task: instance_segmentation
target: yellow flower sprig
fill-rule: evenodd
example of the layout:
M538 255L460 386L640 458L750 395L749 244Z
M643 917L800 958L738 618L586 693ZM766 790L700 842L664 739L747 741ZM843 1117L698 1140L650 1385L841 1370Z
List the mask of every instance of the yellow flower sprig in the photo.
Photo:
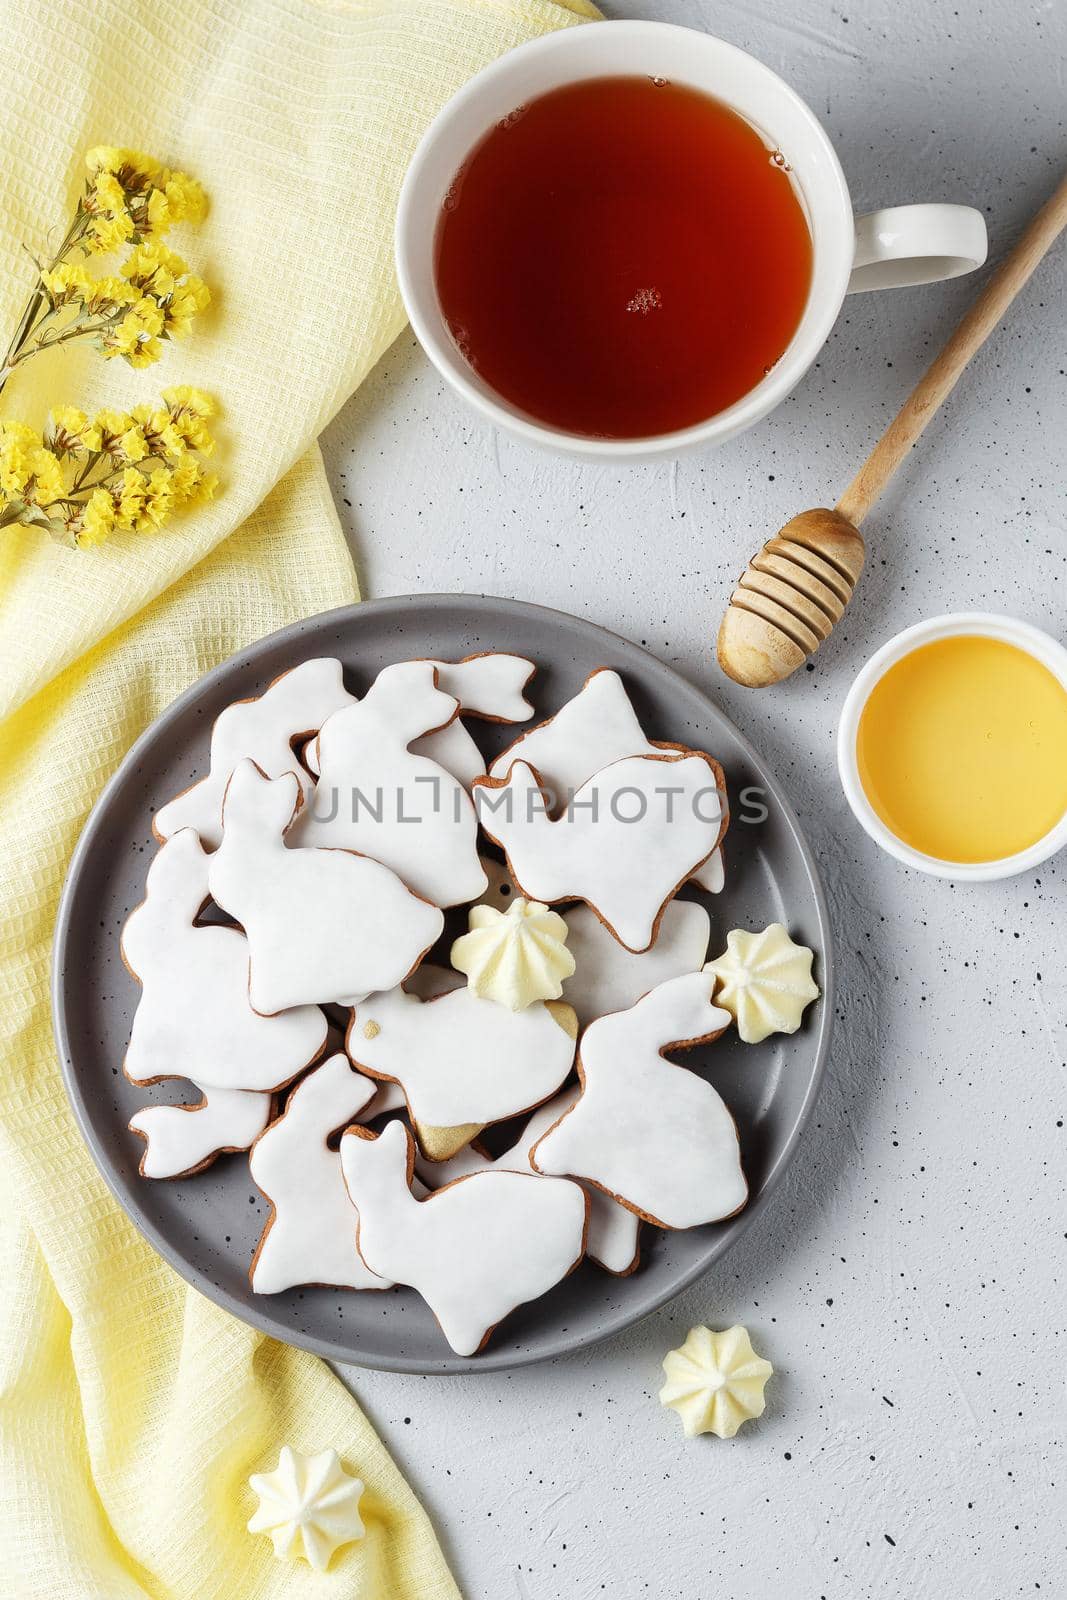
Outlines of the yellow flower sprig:
M105 357L119 356L135 367L145 367L160 358L163 340L186 336L196 316L211 300L204 280L191 273L183 260L159 241L174 223L200 220L207 205L202 188L186 174L166 169L141 153L104 146L89 151L86 161L88 177L73 220L56 254L47 265L36 263L39 277L0 368L0 391L19 364L41 352L75 340L93 339ZM121 250L131 247L117 274L93 276L85 260Z
M161 406L143 405L128 413L104 409L91 418L75 407L54 408L43 436L21 422L0 422L0 529L16 523L41 528L69 546L84 548L99 544L116 530L143 532L160 527L177 508L213 496L218 480L204 468L204 460L215 448L207 423L216 408L207 394L185 385L164 390Z

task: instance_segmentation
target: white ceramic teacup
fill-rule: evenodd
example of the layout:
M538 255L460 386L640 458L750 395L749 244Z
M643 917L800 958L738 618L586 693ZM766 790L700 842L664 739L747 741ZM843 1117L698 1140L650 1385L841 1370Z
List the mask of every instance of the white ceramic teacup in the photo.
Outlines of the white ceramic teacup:
M529 442L586 458L613 460L653 459L723 442L759 421L793 389L823 347L847 292L928 282L967 273L984 263L987 245L984 218L970 207L940 204L893 207L855 219L844 175L829 138L809 108L783 80L756 59L724 41L694 30L658 22L600 22L555 33L515 49L479 73L446 105L424 135L410 164L400 197L395 238L399 284L410 321L425 351L449 383L485 417ZM434 239L443 201L465 158L497 121L532 98L574 81L615 75L659 76L711 94L745 117L774 149L783 151L805 210L813 241L813 279L806 308L789 347L766 377L739 401L694 427L644 439L608 440L567 433L528 417L484 383L455 346L439 306L434 279Z

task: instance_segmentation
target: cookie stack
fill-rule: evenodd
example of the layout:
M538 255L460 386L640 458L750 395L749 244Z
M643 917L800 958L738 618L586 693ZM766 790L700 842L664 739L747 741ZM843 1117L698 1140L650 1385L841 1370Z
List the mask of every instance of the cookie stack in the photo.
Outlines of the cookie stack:
M520 723L534 716L524 693L536 666L519 655L486 652L457 662L414 660L385 667L360 699L347 690L339 661L309 659L216 720L207 775L158 810L153 829L162 844L122 936L123 960L142 986L124 1069L136 1084L185 1078L201 1091L197 1104L144 1106L129 1124L146 1142L140 1170L148 1178L190 1177L225 1152L244 1151L272 1210L249 1269L253 1290L270 1295L310 1282L367 1291L409 1284L424 1296L456 1353L474 1354L509 1311L547 1291L586 1257L622 1275L638 1265L640 1221L682 1229L732 1216L748 1197L734 1121L714 1088L664 1053L715 1039L741 1012L728 995L788 1032L816 992L809 953L787 941L750 972L733 945L729 973L708 962L709 913L681 887L722 888L721 841L729 819L722 768L706 752L648 740L618 674L602 668L553 717L522 733L488 769L465 719Z

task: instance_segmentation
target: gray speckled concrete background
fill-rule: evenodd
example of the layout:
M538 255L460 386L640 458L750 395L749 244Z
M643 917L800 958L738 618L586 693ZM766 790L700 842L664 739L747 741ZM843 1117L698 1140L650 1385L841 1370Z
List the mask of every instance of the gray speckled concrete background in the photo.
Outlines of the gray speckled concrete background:
M841 952L840 1026L813 1136L764 1219L699 1287L613 1343L550 1366L481 1379L424 1380L351 1372L353 1387L433 1515L467 1600L632 1600L826 1600L913 1596L976 1600L1065 1593L1064 1445L1067 990L1064 859L1016 882L957 888L898 869L854 825L834 777L834 725L848 682L871 649L897 629L941 609L1000 607L1067 638L1062 449L1067 419L1063 318L1067 255L1060 245L868 522L871 562L848 618L813 667L778 690L753 696L725 682L712 661L712 637L732 580L754 548L797 509L832 501L974 291L974 281L849 300L818 366L775 416L718 454L623 472L556 461L496 435L461 409L405 334L328 433L326 456L367 595L465 589L536 600L590 617L642 642L708 690L778 768L822 861ZM1064 85L1067 9L1044 0L757 0L615 0L608 13L689 22L751 50L792 81L830 128L859 208L923 199L968 200L986 209L994 257L1053 184L1067 152ZM746 1323L777 1369L764 1418L731 1441L684 1441L676 1418L656 1403L662 1354L699 1321Z

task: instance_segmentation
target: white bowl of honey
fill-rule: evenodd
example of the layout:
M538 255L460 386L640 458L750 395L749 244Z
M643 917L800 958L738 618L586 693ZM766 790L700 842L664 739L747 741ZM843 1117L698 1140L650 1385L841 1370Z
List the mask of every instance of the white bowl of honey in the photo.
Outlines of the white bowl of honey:
M1002 615L961 613L937 617L902 631L875 653L855 679L843 706L838 733L838 766L849 807L869 835L898 861L927 873L961 881L993 880L1031 870L1067 844L1067 649L1038 628Z

